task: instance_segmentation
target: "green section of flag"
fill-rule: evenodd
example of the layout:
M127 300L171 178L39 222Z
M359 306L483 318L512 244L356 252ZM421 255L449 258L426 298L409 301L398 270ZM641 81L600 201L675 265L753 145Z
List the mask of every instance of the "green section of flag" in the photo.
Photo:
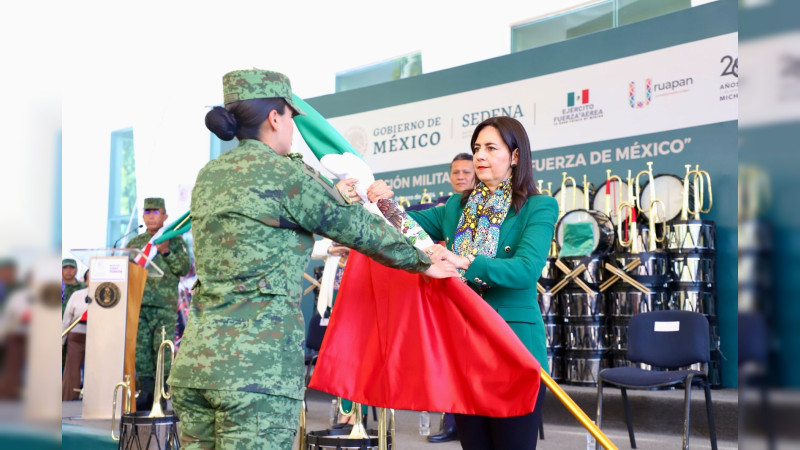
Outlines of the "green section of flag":
M574 106L575 102L575 93L573 92L571 92L567 94L567 106L570 107Z
M169 225L161 236L153 242L157 244L160 243L189 231L191 227L191 222L190 211L187 211L178 219Z
M363 160L361 156L343 136L320 114L313 108L297 96L293 94L293 101L307 114L304 116L295 116L294 121L303 138L315 156L319 159L326 155L333 154L343 154L347 152L354 154Z

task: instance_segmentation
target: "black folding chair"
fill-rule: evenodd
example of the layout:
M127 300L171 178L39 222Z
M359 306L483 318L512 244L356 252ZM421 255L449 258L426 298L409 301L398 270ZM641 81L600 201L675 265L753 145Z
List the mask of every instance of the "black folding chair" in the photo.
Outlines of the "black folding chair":
M707 368L710 357L709 330L708 321L704 315L690 311L653 311L636 315L630 319L627 333L628 339L627 358L634 363L640 363L668 370L648 370L637 367L619 367L605 369L599 372L597 389L597 414L596 423L599 428L602 422L602 413L603 385L609 384L620 388L622 395L631 448L636 448L632 421L626 389L648 389L681 385L685 385L683 449L689 449L689 430L691 389L693 385L701 385L704 389L712 450L717 450L717 443ZM705 363L703 371L693 370L680 370L699 362Z

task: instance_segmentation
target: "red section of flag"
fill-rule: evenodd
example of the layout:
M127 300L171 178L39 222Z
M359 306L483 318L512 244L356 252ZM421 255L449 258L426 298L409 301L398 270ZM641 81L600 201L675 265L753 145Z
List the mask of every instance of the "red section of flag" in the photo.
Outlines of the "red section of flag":
M142 256L140 255L136 263L142 267L145 267L147 263L147 258L148 260L150 250L152 246L152 242L148 242L148 244L144 247Z
M152 239L144 248L142 251L143 254L139 255L140 256L136 258L136 263L140 266L144 268L147 264L149 256L152 246Z
M80 322L86 322L87 320L88 308L82 315L80 319Z
M439 280L386 267L355 251L351 251L320 353L309 387L364 404L405 410L450 412L500 417L519 416L533 411L540 384L540 365L495 310L457 278Z
M583 91L582 89L581 100L582 104L588 104L589 102L589 91L588 89L584 89Z

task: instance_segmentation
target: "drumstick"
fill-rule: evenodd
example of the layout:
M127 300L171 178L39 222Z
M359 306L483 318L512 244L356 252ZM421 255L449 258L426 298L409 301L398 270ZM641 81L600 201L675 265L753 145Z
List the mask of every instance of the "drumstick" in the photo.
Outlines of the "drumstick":
M537 283L537 291L542 294L544 294L546 291L544 287L538 282Z
M632 286L646 294L650 294L649 289L637 281L632 278L625 272L607 263L607 269L613 273L617 274L625 281L632 285Z
M606 269L618 275L625 281L632 285L632 286L646 294L650 294L649 289L630 277L627 273L619 269L608 263L606 263Z
M306 273L304 271L303 275L303 279L304 278L316 287L319 287L320 285L318 281L317 280Z
M305 295L312 291L314 288L321 287L320 283L314 278L304 272L303 274L303 278L304 278L312 284L304 291L303 295Z
M584 281L579 278L573 278L577 285L582 288L587 294L595 294L595 291L594 291L586 285ZM564 264L561 260L557 260L555 265L565 273L570 273L570 268Z
M604 291L621 278L617 275L613 275L613 276L600 285L599 290ZM624 265L623 269L626 273L634 269L640 265L641 260L638 258L628 263L625 267Z
M554 294L564 287L568 283L570 279L581 274L586 269L585 265L581 264L580 266L565 276L566 277L555 286L551 290L551 294Z

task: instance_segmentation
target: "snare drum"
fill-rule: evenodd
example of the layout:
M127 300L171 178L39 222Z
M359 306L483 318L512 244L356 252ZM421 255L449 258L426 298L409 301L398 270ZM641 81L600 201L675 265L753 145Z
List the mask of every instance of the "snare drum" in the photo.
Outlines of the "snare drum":
M626 317L614 317L609 320L608 327L608 341L610 349L617 352L627 352L627 332L630 318ZM617 367L613 364L612 362L612 367Z
M715 281L715 269L716 255L714 252L700 251L699 252L683 253L670 252L670 261L672 280L676 282L700 285L704 285L710 287L714 285Z
M572 319L593 319L607 316L607 309L605 297L602 292L594 292L590 294L582 290L570 288L561 291L557 293L559 303L562 309L564 318L568 321Z
M713 290L701 285L696 285L684 283L670 283L670 297L668 309L673 310L679 310L692 311L707 315L716 315L716 295Z
M564 346L567 351L574 350L594 350L592 351L606 350L610 348L608 337L608 328L606 318L599 318L597 319L580 319L566 320L563 326L564 338Z
M615 239L615 231L614 226L610 218L602 212L582 209L576 209L564 214L556 225L556 240L560 249L564 249L564 232L568 225L583 223L589 223L592 233L592 240L589 251L585 254L601 254L613 250ZM568 255L571 257L576 255Z
M713 315L706 315L709 322L710 351L720 350L721 340L719 326L719 320L717 316Z
M610 363L607 351L591 351L569 350L565 352L564 365L566 380L569 384L587 386L596 386L599 372L604 369L609 367Z
M670 298L669 294L665 288L661 286L645 286L651 289L651 294L646 294L637 289L625 285L621 285L609 291L606 295L609 306L609 313L611 317L618 318L629 318L637 314L653 311L668 309Z
M564 349L558 349L550 350L548 349L547 353L549 369L550 369L550 375L553 380L557 382L560 382L564 380Z
M635 245L641 252L645 252L648 249L649 229L648 225L637 222L637 230L638 234L635 238L636 242ZM630 253L631 245L623 246L619 239L616 239L613 253ZM624 228L622 237L626 242L630 240L630 228ZM631 224L622 224L628 226ZM662 224L657 226L663 226Z
M547 257L541 275L539 279L539 283L546 289L553 287L562 277L561 271L556 267L555 263L558 258L551 257Z
M307 450L332 449L338 450L341 449L377 450L379 443L378 431L371 429L367 430L368 438L349 438L350 429L331 429L330 430L312 431L306 434ZM387 433L387 448L390 449L394 448L391 439L391 434Z
M545 321L550 321L554 320L562 315L560 307L559 309L558 295L547 292L537 294L537 300L542 316Z
M630 263L638 259L642 262L633 269L626 271L630 276L638 281L650 281L655 282L659 281L666 282L667 280L658 280L669 276L670 270L668 253L661 251L654 251L652 252L630 253L616 253L611 256L611 263L621 270ZM644 277L644 280L639 279Z
M703 251L712 252L715 250L716 229L714 222L709 220L674 220L668 224L667 241L667 247L668 251L687 252Z
M605 256L597 255L588 258L582 257L568 257L562 258L562 262L570 269L570 272L575 270L586 259L585 265L586 269L579 275L576 278L580 279L591 287L595 287L602 283L606 275L603 263L607 260ZM569 283L568 286L577 288L574 277ZM563 273L562 277L567 275Z
M660 220L657 223L667 222L679 218L682 210L684 185L683 179L675 175L669 174L661 174L653 177L653 186L651 186L649 180L643 185L640 196L641 204L649 208L651 201L656 198L662 201L665 207L666 217L661 217L661 211L659 207L658 215ZM692 184L689 187L689 194L690 208L693 208L693 194L694 190ZM649 214L645 211L644 214L649 220Z
M554 320L549 320L545 319L544 324L546 335L546 346L548 351L555 350L559 350L563 348L564 343L563 328L564 324L562 319Z
M147 417L151 411L138 411L134 413L123 414L120 423L121 428L119 445L119 449L150 449L155 450L180 449L180 443L177 426L178 418L170 411L165 413L165 417L153 418Z

